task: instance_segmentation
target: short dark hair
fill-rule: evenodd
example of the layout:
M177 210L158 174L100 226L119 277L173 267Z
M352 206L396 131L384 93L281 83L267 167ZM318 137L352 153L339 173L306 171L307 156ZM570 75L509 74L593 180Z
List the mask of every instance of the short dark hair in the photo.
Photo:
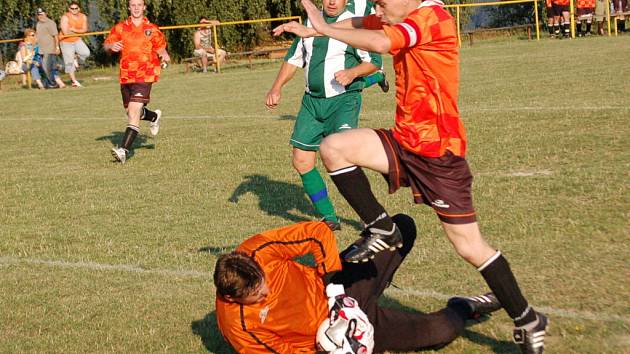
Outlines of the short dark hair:
M205 16L201 16L198 21L199 22L201 22L203 20L210 20Z
M218 294L223 297L228 296L236 299L244 297L253 293L257 290L264 279L264 272L258 263L250 256L244 253L235 251L221 256L217 260L214 273L214 283Z
M69 7L73 5L76 5L80 7L80 5L78 1L71 1L68 6Z

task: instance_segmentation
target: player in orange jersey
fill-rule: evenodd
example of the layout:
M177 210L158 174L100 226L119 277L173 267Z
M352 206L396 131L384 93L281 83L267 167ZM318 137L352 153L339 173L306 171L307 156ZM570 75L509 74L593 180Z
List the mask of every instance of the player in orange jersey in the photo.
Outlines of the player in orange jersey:
M592 35L591 31L593 16L595 9L596 5L595 0L577 0L576 25L576 31L579 37L588 36ZM586 27L584 30L583 22L586 22Z
M333 233L324 222L305 222L257 234L244 241L234 252L220 256L215 266L214 281L217 290L216 315L219 329L231 346L239 353L312 353L316 351L315 340L318 327L331 316L357 302L363 312L358 318L368 318L373 325L373 337L374 352L393 351L410 351L442 347L463 333L465 320L498 310L501 306L492 294L469 298L463 297L451 298L445 308L428 314L390 309L378 305L378 299L413 246L416 236L416 225L411 217L400 214L393 217L401 229L404 241L403 247L397 252L381 252L370 262L361 264L341 263ZM361 352L360 347L372 338L348 338L354 353ZM314 267L296 262L294 258L311 253L314 260ZM368 354L371 350L369 343L365 348ZM349 300L352 296L356 301Z
M396 77L396 103L395 126L391 130L355 129L329 136L323 141L320 149L323 162L339 191L358 214L366 225L366 230L344 258L350 262L363 262L378 255L380 251L397 247L400 243L396 225L373 194L368 179L360 167L366 167L383 174L389 182L389 192L393 193L402 186L410 186L416 203L424 203L434 209L448 238L459 255L478 269L515 324L514 338L524 353L539 353L543 351L547 317L533 309L524 297L505 257L486 242L480 232L472 200L472 176L465 158L466 136L457 105L459 80L459 58L456 28L452 17L440 0L376 0L377 10L375 15L354 18L331 25L324 21L319 11L310 0L301 0L314 28L307 28L295 22L278 26L273 33L292 32L302 37L322 35L347 43L355 48L392 55Z
M554 19L555 33L558 38L562 38L562 36L568 38L570 35L570 0L552 0L552 8L554 12ZM562 33L560 28L560 24L562 24Z
M153 83L158 81L161 70L160 58L164 63L170 62L170 57L166 49L166 42L163 34L156 25L151 23L144 15L146 8L143 0L129 0L128 5L130 17L116 24L111 30L104 43L105 50L116 53L120 53L120 66L119 71L123 105L127 112L128 122L121 144L117 147L112 148L112 154L117 161L124 163L138 133L140 120L150 121L150 131L153 136L157 135L159 131L161 114L160 110L151 111L145 107L150 102L150 94Z

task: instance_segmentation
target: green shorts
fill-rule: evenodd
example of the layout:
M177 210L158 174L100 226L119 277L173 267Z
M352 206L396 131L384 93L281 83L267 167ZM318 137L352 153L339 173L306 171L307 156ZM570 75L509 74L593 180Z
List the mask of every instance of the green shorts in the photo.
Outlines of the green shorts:
M352 91L330 98L316 98L306 93L303 97L301 108L297 116L292 136L291 135L290 144L299 149L309 151L318 151L321 140L328 135L348 129L352 129L358 127L358 120L361 107L361 91Z

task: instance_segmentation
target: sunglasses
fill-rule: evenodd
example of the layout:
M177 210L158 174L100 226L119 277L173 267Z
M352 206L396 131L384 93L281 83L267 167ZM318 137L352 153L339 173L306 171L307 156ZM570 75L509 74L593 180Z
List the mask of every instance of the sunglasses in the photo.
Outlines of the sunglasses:
M31 37L35 37L37 35L33 34L30 34L27 36Z
M71 7L68 9L73 10L79 10L79 7Z

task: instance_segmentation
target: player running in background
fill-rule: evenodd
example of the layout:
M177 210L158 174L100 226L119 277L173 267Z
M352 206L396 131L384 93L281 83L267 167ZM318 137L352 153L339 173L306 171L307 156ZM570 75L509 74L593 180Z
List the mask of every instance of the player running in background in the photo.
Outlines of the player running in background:
M145 107L150 102L150 94L153 83L158 81L161 70L160 58L165 64L171 60L166 48L166 42L163 34L156 25L151 23L144 15L146 8L143 0L129 0L128 4L130 13L130 17L116 24L111 30L104 43L105 50L116 53L120 53L120 65L119 72L123 105L127 112L128 122L121 144L117 147L112 148L112 154L117 161L125 163L130 149L139 131L140 120L150 121L150 131L153 136L157 135L159 131L161 114L160 110L151 111Z
M459 82L459 57L456 30L452 17L440 0L377 0L377 14L332 24L327 24L311 1L301 0L314 28L307 28L296 22L287 23L274 29L275 35L287 30L305 38L320 34L365 50L392 54L396 76L396 97L397 105L394 128L390 130L354 129L327 137L321 144L322 159L335 185L367 226L362 236L345 256L346 261L363 262L378 255L380 251L399 247L403 244L400 232L381 204L376 200L362 166L382 173L388 180L390 194L403 186L410 186L416 203L423 203L432 207L440 220L448 238L459 255L479 270L489 286L515 324L514 338L524 353L542 353L547 317L533 309L524 297L505 257L486 242L480 232L472 200L472 176L465 158L466 136L457 105Z
M411 351L443 347L463 333L465 320L498 310L500 305L492 294L469 298L459 297L451 298L445 308L429 314L380 307L378 299L413 246L416 236L416 228L412 217L400 214L392 217L402 230L404 245L399 251L378 253L372 262L359 264L341 263L334 236L330 229L323 222L305 222L257 234L244 241L234 252L220 256L215 266L214 281L217 290L216 313L218 326L224 337L238 353L314 353L316 333L320 324L340 311L357 304L363 312L357 316L359 321L368 318L373 325L374 352L393 351ZM348 338L353 349L350 353L362 352L357 347L366 346L366 353L370 352L371 338ZM313 255L315 265L311 267L298 263L293 259L307 254ZM370 337L371 331L367 329L365 336Z
M361 106L361 93L366 84L362 78L374 73L382 67L382 59L380 55L355 49L341 42L325 37L303 39L297 37L286 56L275 81L266 96L266 106L272 110L280 103L282 87L291 80L298 68L304 68L306 86L300 110L297 116L290 142L292 146L292 164L300 175L304 189L317 211L334 231L340 228L339 220L329 197L325 182L315 166L317 153L321 140L330 134L357 127ZM334 22L354 17L354 12L346 10L346 0L323 0L325 21ZM363 5L363 11L370 11Z

